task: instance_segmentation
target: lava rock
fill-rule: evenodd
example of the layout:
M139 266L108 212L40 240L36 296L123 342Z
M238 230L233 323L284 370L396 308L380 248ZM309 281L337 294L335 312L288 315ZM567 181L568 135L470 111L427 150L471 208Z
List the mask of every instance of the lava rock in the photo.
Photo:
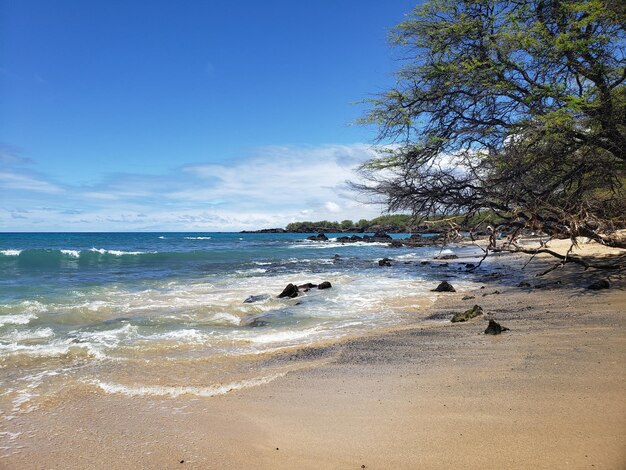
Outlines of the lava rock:
M458 259L458 255L454 254L447 254L441 256L435 257L435 259L446 260Z
M316 287L319 289L327 289L332 287L331 283L327 281L325 281L321 283Z
M606 289L610 288L610 282L606 279L602 279L590 284L587 288L587 289L594 290L599 290Z
M449 283L446 281L442 281L436 288L431 290L431 291L436 292L456 292L455 288Z
M391 240L392 238L391 236L386 233L382 231L378 231L374 233L373 238L376 239L386 239Z
M307 237L307 240L314 241L328 241L328 237L323 233L320 233L316 236L311 236Z
M484 332L486 334L492 335L496 335L500 334L505 331L509 331L510 330L506 327L501 326L501 325L493 320L490 319L489 322L488 326Z
M392 266L391 259L387 258L384 258L378 261L378 265L382 267L384 266L388 267Z
M474 305L472 308L462 313L457 313L452 317L451 322L464 322L468 320L483 314L483 309L478 305Z
M278 298L283 298L285 297L294 298L298 296L298 287L290 282L285 288L278 296Z
M306 283L301 285L300 286L299 284L298 289L310 289L318 287L318 285L316 284L310 283Z
M247 298L242 302L244 303L253 303L261 301L266 300L270 297L268 294L262 294L258 295L252 295Z

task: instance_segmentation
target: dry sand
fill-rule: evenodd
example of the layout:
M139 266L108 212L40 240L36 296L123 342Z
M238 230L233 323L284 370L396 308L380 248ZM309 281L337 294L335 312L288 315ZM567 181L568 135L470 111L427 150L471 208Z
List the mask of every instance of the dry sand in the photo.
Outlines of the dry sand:
M519 269L529 257L504 254L499 260L502 275L477 279L474 290L440 295L426 322L422 317L409 327L299 351L286 352L266 358L267 367L289 361L295 370L271 383L210 398L183 396L169 400L74 392L47 404L45 408L17 418L23 434L16 438L17 452L0 461L0 469L72 468L325 469L429 469L446 468L495 469L626 468L626 303L623 274L612 273L610 289L598 291L584 289L591 281L607 275L569 265L540 279L532 276L553 260L537 259L523 271ZM511 330L498 336L485 336L486 316L459 325L448 322L450 315L476 304ZM592 243L581 248L586 254L603 254L606 250ZM533 287L522 288L515 286L525 276ZM555 249L567 249L561 241Z

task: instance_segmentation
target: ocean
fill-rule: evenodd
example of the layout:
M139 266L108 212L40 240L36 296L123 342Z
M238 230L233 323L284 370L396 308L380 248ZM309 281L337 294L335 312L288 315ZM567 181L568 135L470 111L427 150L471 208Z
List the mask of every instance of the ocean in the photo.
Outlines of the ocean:
M301 346L313 345L399 325L423 317L426 307L436 299L431 289L440 281L452 276L457 287L469 282L461 263L425 263L441 252L439 247L391 248L382 243L338 244L331 233L329 242L306 241L306 234L193 233L1 233L0 241L0 412L5 420L33 410L68 393L98 393L164 397L184 395L210 396L267 382L290 371L286 365L259 365L270 355ZM288 283L302 284L329 281L333 288L322 290L314 288L294 298L276 298ZM393 259L393 267L379 267L378 260L385 257ZM459 253L464 249L457 247L442 253Z

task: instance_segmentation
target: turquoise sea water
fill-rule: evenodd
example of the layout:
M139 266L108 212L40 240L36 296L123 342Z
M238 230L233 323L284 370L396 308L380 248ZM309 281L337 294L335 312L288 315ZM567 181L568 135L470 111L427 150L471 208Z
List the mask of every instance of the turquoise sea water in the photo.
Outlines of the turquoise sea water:
M443 268L436 264L420 264L439 253L439 248L391 248L384 244L371 243L341 244L332 239L328 242L308 242L305 234L191 233L0 233L0 371L2 414L8 416L34 408L38 398L66 392L74 387L94 387L102 392L149 395L210 394L265 380L256 370L234 372L233 360L357 334L413 319L435 295L429 290L446 276L454 275L457 286L465 283L462 265ZM292 300L276 298L287 283L317 283L329 280L334 287L327 290L313 289ZM394 259L393 268L380 268L377 261L385 256ZM256 302L244 303L249 296L258 296Z

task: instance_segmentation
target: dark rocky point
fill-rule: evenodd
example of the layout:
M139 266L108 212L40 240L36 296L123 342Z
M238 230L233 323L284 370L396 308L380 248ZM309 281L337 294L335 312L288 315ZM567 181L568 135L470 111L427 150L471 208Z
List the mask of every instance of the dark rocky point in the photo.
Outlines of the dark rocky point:
M298 296L298 287L290 282L285 288L278 296L278 298L283 298L285 297L294 298Z
M455 288L449 283L446 281L442 281L436 288L431 290L431 291L436 292L456 292Z
M489 324L484 333L492 335L496 335L500 334L505 331L509 331L510 330L506 327L501 326L501 325L493 320L489 320Z
M319 289L327 289L332 287L331 283L327 281L325 281L321 283L316 287Z

